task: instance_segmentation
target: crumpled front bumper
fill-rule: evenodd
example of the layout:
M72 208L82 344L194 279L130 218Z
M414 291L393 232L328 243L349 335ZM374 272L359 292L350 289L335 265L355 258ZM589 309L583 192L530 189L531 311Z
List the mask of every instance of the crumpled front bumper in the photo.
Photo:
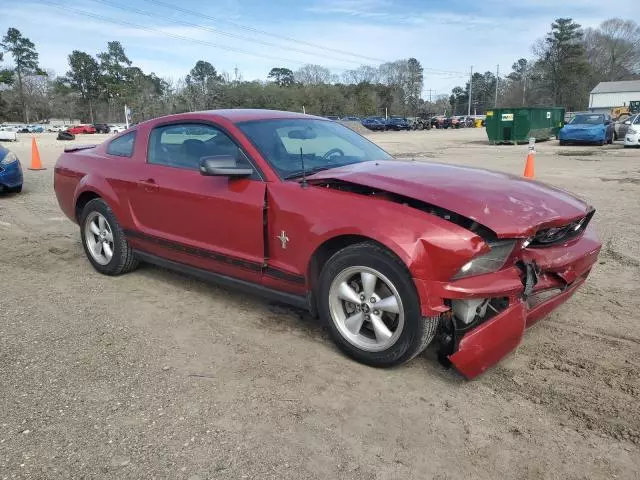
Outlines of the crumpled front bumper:
M520 342L525 330L569 299L586 279L597 259L601 246L593 227L589 226L581 237L562 245L543 248L528 248L523 250L521 257L528 273L537 277L534 282L526 279L522 269L514 266L492 274L478 276L447 283L431 282L417 283L419 289L426 288L429 293L429 300L422 310L433 313L446 310L444 299L508 298L508 306L491 318L464 332L453 344L453 351L448 353L448 360L468 379L476 377L516 348ZM526 283L530 284L529 291L525 292Z

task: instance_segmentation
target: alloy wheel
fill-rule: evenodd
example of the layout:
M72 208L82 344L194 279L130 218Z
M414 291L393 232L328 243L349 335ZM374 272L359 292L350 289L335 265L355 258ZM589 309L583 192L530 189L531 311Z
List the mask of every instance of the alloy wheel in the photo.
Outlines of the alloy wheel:
M401 298L396 288L388 278L378 271L369 267L361 266L353 266L343 270L333 279L329 292L329 308L332 320L341 334L347 341L361 350L373 352L383 351L395 344L402 332L404 325L404 312Z
M113 257L114 247L113 231L106 218L99 212L93 211L85 218L85 240L88 251L94 260L101 265L107 265Z

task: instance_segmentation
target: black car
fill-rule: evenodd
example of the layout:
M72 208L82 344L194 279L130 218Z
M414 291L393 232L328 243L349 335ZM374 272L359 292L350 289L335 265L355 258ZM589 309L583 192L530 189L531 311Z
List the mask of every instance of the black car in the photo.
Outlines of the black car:
M93 124L93 126L96 130L96 133L110 133L110 128L107 124L99 123L97 124Z
M397 131L404 130L410 130L410 125L406 118L400 117L392 117L387 120L386 125L387 130L393 130Z

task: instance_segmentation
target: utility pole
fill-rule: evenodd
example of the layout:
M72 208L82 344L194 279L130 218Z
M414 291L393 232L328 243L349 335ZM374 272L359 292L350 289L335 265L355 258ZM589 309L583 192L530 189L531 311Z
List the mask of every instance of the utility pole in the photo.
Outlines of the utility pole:
M494 104L494 108L497 108L498 98L499 80L499 65L497 65L496 82L495 100Z
M468 116L472 115L471 114L471 108L472 94L473 74L473 68L471 65L470 76L469 90L468 107Z
M435 90L430 89L426 90L429 92L429 102L432 103L432 92Z

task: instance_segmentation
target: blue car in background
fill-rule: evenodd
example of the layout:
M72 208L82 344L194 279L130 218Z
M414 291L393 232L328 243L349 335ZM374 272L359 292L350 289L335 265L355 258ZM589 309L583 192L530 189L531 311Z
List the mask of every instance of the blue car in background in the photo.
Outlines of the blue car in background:
M15 153L0 145L0 192L14 192L18 193L22 191L23 179L22 167L18 158Z
M560 145L566 145L572 143L585 143L601 145L613 143L614 137L614 125L609 115L604 114L590 113L577 113L559 132L558 137Z
M374 131L382 131L386 130L386 124L384 118L376 117L370 117L362 120L361 124L368 129Z

